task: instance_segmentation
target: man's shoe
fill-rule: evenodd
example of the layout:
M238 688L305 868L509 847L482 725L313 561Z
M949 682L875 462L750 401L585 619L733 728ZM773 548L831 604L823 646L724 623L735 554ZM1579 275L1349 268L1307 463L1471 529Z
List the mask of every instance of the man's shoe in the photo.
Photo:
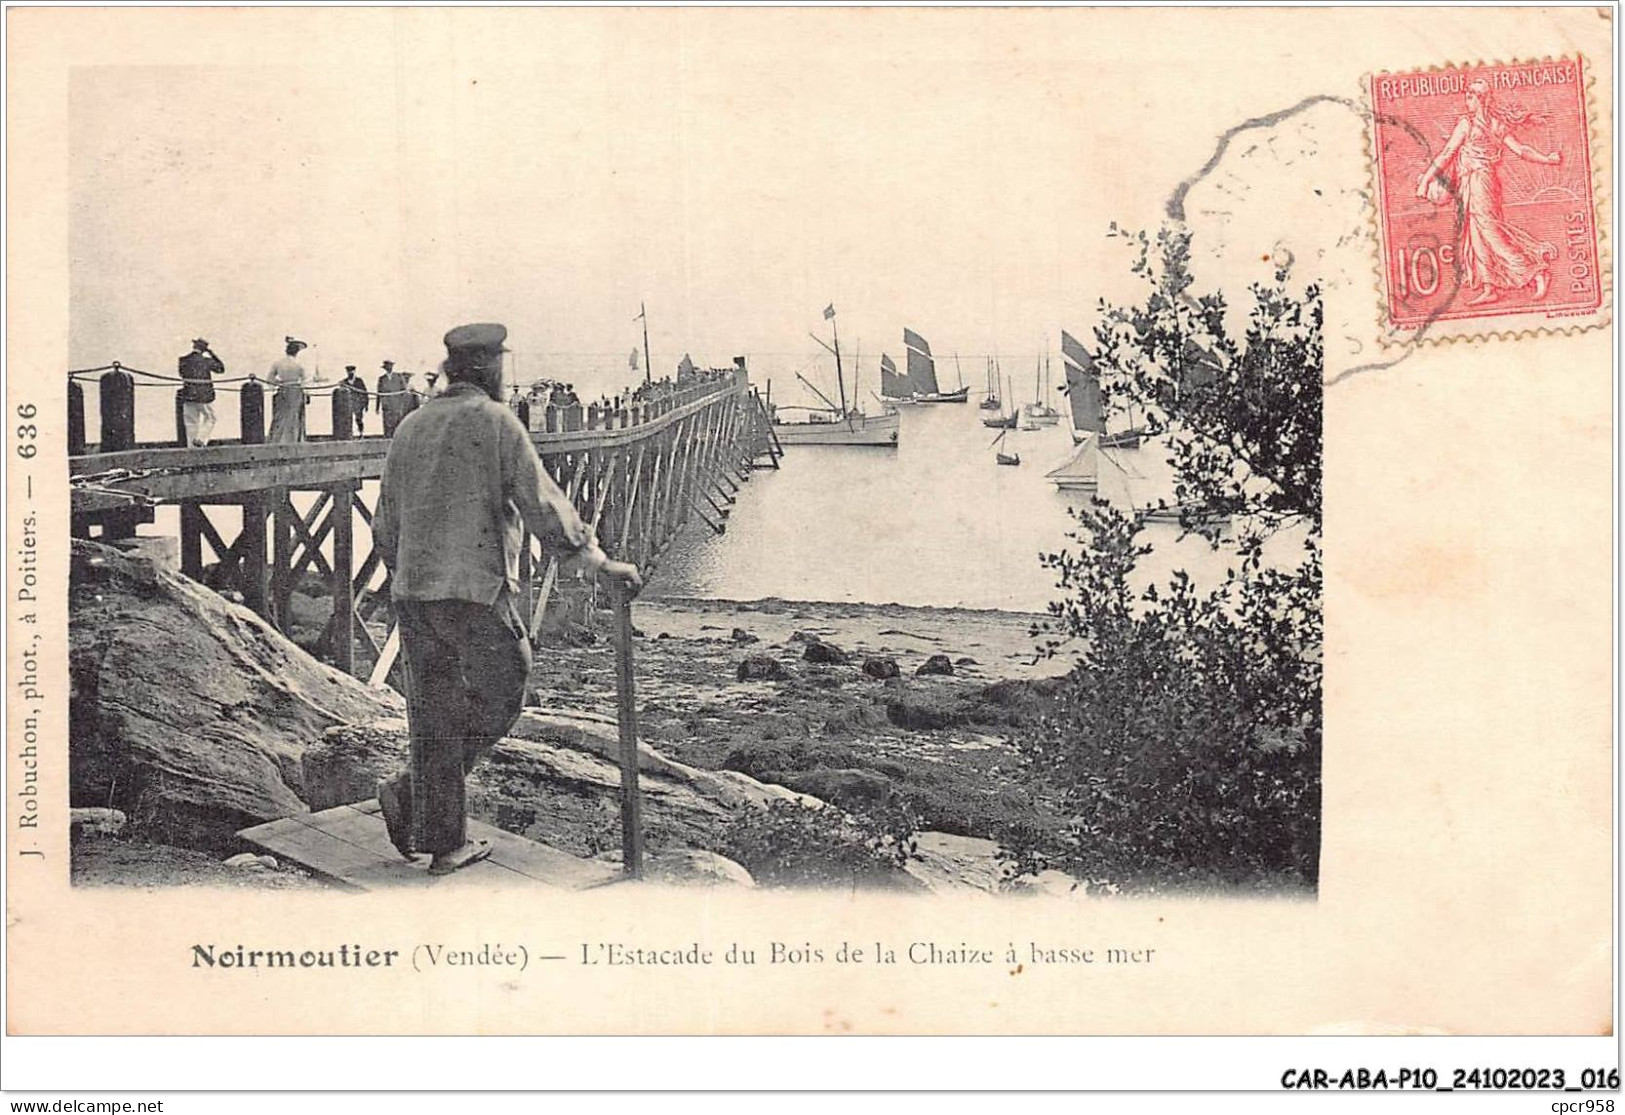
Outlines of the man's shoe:
M453 852L436 854L429 869L431 875L447 875L485 859L491 855L493 849L490 840L481 839L468 841L461 847Z
M378 782L377 794L389 838L392 844L405 859L412 860L416 854L412 844L411 821L403 804L399 789L391 778Z

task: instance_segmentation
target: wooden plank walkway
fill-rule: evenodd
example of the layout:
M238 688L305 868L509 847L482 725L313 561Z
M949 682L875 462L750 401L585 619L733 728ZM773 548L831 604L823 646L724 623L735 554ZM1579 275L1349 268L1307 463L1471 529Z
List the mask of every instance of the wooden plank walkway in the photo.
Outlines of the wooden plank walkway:
M581 858L472 820L468 822L469 837L493 841L491 858L444 877L428 874L429 856L422 856L408 864L390 844L378 802L373 800L285 818L241 830L238 835L252 845L348 890L366 891L405 886L467 887L540 886L579 891L615 882L624 876L619 866Z

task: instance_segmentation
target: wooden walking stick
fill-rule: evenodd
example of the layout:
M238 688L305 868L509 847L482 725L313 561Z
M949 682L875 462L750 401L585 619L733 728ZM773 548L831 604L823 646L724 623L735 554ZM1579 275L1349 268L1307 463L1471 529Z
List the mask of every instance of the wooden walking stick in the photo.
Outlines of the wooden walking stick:
M616 580L612 588L616 613L616 647L619 733L621 774L621 806L623 869L632 878L642 878L644 849L639 782L638 727L633 670L631 604L624 585Z

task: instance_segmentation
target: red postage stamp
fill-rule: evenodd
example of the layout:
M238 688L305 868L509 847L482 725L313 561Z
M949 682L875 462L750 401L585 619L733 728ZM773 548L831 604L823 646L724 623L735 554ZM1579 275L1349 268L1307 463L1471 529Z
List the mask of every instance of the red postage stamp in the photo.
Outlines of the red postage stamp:
M1475 322L1488 329L1529 327L1548 319L1594 314L1604 307L1585 77L1580 58L1373 75L1370 86L1387 326L1411 332L1446 323Z

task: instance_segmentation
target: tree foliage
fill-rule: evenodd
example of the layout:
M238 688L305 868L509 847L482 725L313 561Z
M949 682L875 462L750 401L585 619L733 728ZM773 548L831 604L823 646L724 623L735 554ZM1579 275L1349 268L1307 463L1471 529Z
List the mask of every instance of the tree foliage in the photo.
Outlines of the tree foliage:
M1253 286L1244 331L1232 336L1222 293L1193 294L1189 234L1165 230L1153 239L1139 232L1134 270L1146 280L1144 300L1130 307L1103 303L1095 335L1104 396L1115 411L1136 406L1169 456L1181 526L1229 552L1232 561L1222 583L1205 589L1180 571L1165 585L1136 588L1136 566L1149 552L1144 514L1097 501L1079 512L1078 550L1045 555L1064 595L1040 630L1042 653L1076 655L1058 711L1020 742L1031 774L1069 820L1059 831L1007 834L1016 869L1057 866L1088 878L1130 884L1315 882L1319 844L1322 652L1321 475L1322 306L1316 286L1293 292L1283 271L1272 286Z

